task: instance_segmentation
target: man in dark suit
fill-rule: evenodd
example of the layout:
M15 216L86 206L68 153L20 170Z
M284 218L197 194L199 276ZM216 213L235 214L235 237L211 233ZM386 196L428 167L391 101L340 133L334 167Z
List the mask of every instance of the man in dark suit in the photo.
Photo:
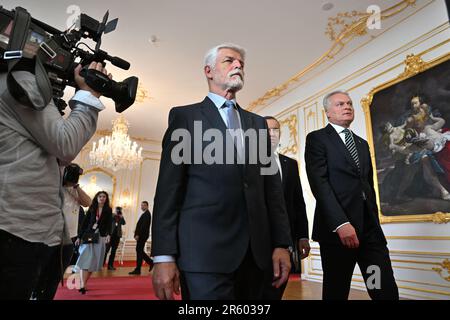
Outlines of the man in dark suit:
M274 267L274 285L278 287L287 281L290 268L289 249L291 245L287 215L282 194L281 182L276 169L276 164L270 161L270 142L264 118L244 110L236 103L236 92L243 87L245 51L241 47L231 44L224 44L211 49L205 56L204 72L207 79L210 93L202 102L187 106L173 108L169 115L169 125L163 140L163 148L154 205L154 221L152 231L152 251L154 255L155 267L153 275L153 284L157 297L161 299L173 299L173 293L179 293L180 285L183 299L259 299L262 295L264 271ZM212 150L207 135L212 135L216 149ZM255 133L252 138L246 139L251 133ZM264 155L270 162L263 162ZM227 139L234 136L228 144Z
M298 263L297 271L301 274L301 260L305 258L309 255L310 250L308 230L308 222L301 184L299 174L297 161L279 153L278 150L280 139L280 124L276 118L269 116L265 117L268 126L271 140L271 145L279 170L282 183L285 202L289 220L291 236L294 247L294 252L291 257L291 262L293 266ZM287 284L287 282L279 288L272 287L272 282L271 271L266 278L263 299L270 300L281 300ZM298 261L295 261L294 257L298 257Z
M305 153L306 167L311 189L316 199L316 206L312 238L320 244L323 274L323 299L348 299L353 271L356 263L359 265L369 294L372 299L399 299L398 290L394 277L386 241L379 220L373 181L373 171L368 143L348 129L354 118L354 111L352 101L348 93L341 91L336 91L324 96L324 106L329 122L325 128L309 133L306 139L306 149Z
M150 235L151 215L150 211L148 209L148 201L142 201L141 205L141 209L143 212L139 219L135 230L134 237L136 241L136 246L137 264L136 269L128 273L131 275L140 275L141 273L142 260L144 260L150 267L149 271L151 271L153 267L153 260L146 254L145 249L146 243Z

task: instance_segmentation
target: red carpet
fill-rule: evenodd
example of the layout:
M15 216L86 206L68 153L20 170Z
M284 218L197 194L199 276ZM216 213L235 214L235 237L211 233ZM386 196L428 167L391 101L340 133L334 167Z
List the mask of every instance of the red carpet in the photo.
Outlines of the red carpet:
M157 300L153 290L151 276L131 276L129 277L111 277L107 278L103 277L95 278L91 278L88 283L88 291L84 296L75 288L69 290L66 279L64 287L59 287L54 300ZM289 281L299 281L299 275L294 274L290 276ZM176 296L176 300L180 300L182 296Z
M153 290L150 276L139 276L133 277L91 278L88 283L88 291L84 296L76 289L69 289L66 281L64 287L60 286L55 296L55 300L157 300ZM180 300L180 296L175 299Z

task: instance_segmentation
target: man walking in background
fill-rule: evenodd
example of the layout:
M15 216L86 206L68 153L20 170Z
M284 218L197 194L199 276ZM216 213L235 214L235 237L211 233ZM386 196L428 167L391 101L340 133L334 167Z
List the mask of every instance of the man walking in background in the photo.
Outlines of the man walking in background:
M310 249L308 231L308 222L306 210L298 168L298 164L296 160L279 153L278 149L280 141L280 123L276 118L269 116L265 116L271 140L271 145L278 167L282 184L286 209L288 214L294 252L293 252L298 258L298 269L301 274L301 260L305 258L309 255ZM263 299L272 300L281 300L287 284L287 282L278 288L272 286L272 271L267 274L264 288ZM291 254L291 262L294 267L295 262Z
M145 253L145 249L146 243L149 237L150 232L151 218L151 214L148 209L148 201L142 201L141 205L141 209L143 212L138 221L135 231L134 237L136 241L136 246L137 264L136 269L129 273L131 275L141 275L141 270L142 260L144 260L150 267L149 271L151 271L153 267L153 260Z

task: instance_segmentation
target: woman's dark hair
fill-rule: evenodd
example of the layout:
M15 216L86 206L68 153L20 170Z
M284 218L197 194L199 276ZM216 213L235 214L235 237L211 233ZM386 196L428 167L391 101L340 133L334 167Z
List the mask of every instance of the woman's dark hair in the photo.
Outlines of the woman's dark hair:
M106 200L104 206L105 207L110 208L109 197L108 193L105 191L101 191L97 192L89 208L89 211L96 213L99 206L98 203L98 196L101 194L105 194L106 196Z

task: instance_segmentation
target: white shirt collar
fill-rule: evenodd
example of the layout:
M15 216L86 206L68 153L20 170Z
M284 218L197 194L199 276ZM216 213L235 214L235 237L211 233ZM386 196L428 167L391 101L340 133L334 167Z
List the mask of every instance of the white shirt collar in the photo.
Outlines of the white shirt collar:
M342 133L343 130L348 129L351 131L350 128L346 128L336 124L330 122L330 125L335 129L338 134Z
M217 94L210 92L209 92L207 96L208 96L218 109L220 109L227 100L223 97ZM236 99L232 99L233 102L236 106Z

